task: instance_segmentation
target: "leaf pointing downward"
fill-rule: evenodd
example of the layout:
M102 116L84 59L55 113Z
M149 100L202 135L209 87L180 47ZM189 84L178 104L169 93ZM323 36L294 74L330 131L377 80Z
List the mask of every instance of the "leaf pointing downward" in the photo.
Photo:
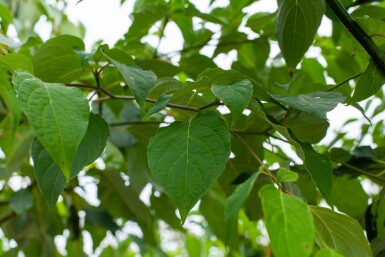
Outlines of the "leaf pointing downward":
M34 133L67 178L69 179L76 152L79 145L87 130L89 115L89 108L88 101L84 98L82 93L79 89L66 87L64 84L54 83L45 83L32 75L25 71L18 70L14 74L13 81L22 109L26 115Z
M224 169L228 158L230 154L230 133L226 123L217 112L209 111L208 112L200 113L187 121L179 122L175 122L168 127L160 128L155 135L150 141L148 148L148 161L150 169L154 177L155 181L161 185L176 205L180 213L183 222L191 209L206 192L210 186L220 175Z

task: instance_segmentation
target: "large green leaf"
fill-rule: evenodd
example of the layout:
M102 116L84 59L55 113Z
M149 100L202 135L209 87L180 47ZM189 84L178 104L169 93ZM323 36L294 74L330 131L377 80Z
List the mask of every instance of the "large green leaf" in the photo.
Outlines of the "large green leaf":
M260 171L259 171L255 173L243 183L237 187L237 188L231 195L227 200L225 209L225 213L226 231L227 238L229 238L232 232L233 224L236 219L238 213L241 208L245 202L251 191L253 187L256 180L261 172L261 168Z
M2 56L0 56L0 64L4 65L7 70L12 73L16 70L21 69L28 71L28 72L33 73L34 71L33 65L31 59L24 55L19 53L12 53Z
M368 65L360 77L356 85L352 98L350 102L353 103L359 102L375 94L381 87L385 82L385 77L383 74L371 60Z
M148 163L155 180L163 187L178 208L183 222L189 211L206 192L210 186L220 175L224 169L228 158L230 154L230 133L227 125L218 113L213 111L199 113L187 121L175 122L168 127L160 128L155 135L150 141L148 148Z
M34 162L35 174L37 184L40 189L50 208L54 206L60 193L64 190L66 183L66 178L60 170L42 144L36 139L35 139L32 145L31 155ZM83 167L90 164L100 156L104 150L109 132L108 124L99 116L91 113L87 131L78 148L71 171L71 178L77 175Z
M259 192L259 194L262 200L262 207L264 215L264 220L270 240L271 248L275 256L280 257L308 257L313 251L315 229L309 207L299 198L282 193L271 185L264 185Z
M56 83L45 83L27 72L19 70L14 73L13 81L22 109L28 118L35 135L45 148L66 177L70 179L71 170L77 149L86 132L89 118L89 107L88 102L83 96L82 92L77 88L66 87L65 85Z
M316 93L305 94L290 96L286 96L270 95L275 99L286 103L298 110L303 111L321 119L326 119L326 113L330 111L336 107L338 103L341 103L345 101L345 97L341 93L337 92L314 92Z
M120 62L114 59L106 53L103 53L106 57L119 71L123 77L125 81L130 88L137 102L140 106L144 106L144 101L152 87L155 85L157 78L154 72L150 71L144 71L139 67L135 65L128 65Z
M336 251L332 249L327 248L323 248L325 249L322 249L315 254L314 257L345 257Z
M281 2L277 16L276 31L276 36L283 55L288 65L293 68L298 64L312 43L326 9L324 0L286 0Z
M46 82L54 82L67 83L77 79L83 74L84 70L81 60L74 50L75 49L79 49L84 50L84 44L81 39L70 35L63 35L48 40L37 51L32 60L36 76Z
M363 189L361 181L356 178L350 178L347 176L339 176L334 179L333 184L333 192L332 190L333 203L338 209L338 210L347 214L352 217L358 217L364 214L367 208L368 202L368 196Z
M370 246L359 223L354 219L346 215L337 213L329 209L316 206L310 206L315 224L320 240L324 241L330 248L337 250L345 256L354 257L371 257L372 254Z
M214 84L211 88L212 92L229 108L232 114L233 120L232 118L233 124L237 120L249 103L252 97L253 91L253 86L249 80L243 80L236 83L229 85L218 85Z

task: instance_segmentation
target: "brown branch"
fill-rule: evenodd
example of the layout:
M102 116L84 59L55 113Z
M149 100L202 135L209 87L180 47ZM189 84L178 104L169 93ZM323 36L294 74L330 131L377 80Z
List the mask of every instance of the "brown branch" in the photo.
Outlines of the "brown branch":
M110 127L114 127L130 125L149 125L165 123L166 122L160 121L142 121L138 120L140 121L129 121L114 123L110 123L109 125Z

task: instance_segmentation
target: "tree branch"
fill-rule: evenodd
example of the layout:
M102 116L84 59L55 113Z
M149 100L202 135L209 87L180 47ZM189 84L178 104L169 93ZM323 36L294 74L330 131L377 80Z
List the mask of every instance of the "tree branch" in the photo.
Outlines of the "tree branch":
M371 38L358 24L351 16L346 10L339 0L325 0L331 9L341 22L349 31L361 45L366 51L380 70L385 74L385 55L377 46Z

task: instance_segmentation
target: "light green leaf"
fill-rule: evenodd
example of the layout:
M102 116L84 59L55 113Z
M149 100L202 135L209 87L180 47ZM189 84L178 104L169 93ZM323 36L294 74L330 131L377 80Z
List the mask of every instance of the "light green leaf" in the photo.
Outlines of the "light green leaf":
M0 56L0 64L3 64L8 71L12 73L16 70L21 69L25 70L33 74L34 71L32 61L26 56L22 54L18 53L12 53L2 56Z
M316 253L314 257L345 257L342 255L336 251L332 249L326 248L327 249L322 249Z
M50 208L54 206L59 196L66 186L66 178L55 163L47 151L39 141L35 139L32 145L31 155L34 162L35 174L37 183ZM104 150L109 132L108 124L99 116L91 113L87 131L78 148L72 168L71 173L71 178L77 175L82 168L90 164L100 156Z
M354 219L346 215L337 213L329 209L316 206L310 206L314 221L320 240L324 241L329 247L336 250L345 256L354 257L369 257L373 256L370 246L363 232L363 230L359 223Z
M87 99L83 98L83 93L77 88L66 87L65 85L56 83L45 83L25 71L18 70L14 74L13 81L22 109L26 115L34 133L38 139L49 153L66 177L70 179L71 170L77 149L87 130L89 115L89 107Z
M299 142L302 151L304 156L303 161L304 159L304 164L318 188L324 196L327 202L330 204L332 203L332 188L333 180L332 176L333 170L329 157L320 153L316 152L310 144L306 143Z
M226 231L227 239L229 239L232 232L233 224L237 217L237 215L239 211L245 202L251 191L256 180L260 174L262 168L260 168L260 170L254 174L244 182L236 188L236 189L230 196L227 200L226 202L225 213Z
M385 84L385 77L382 73L372 61L371 60L362 74L359 78L354 91L352 98L350 102L351 104L354 103L359 102L373 95L380 89L383 84Z
M50 39L43 44L32 58L35 74L35 76L47 82L54 82L67 83L77 79L83 74L84 70L81 59L74 50L75 48L84 50L84 44L82 40L74 36L66 35L62 35L51 39Z
M299 198L282 193L271 185L264 185L259 192L259 194L262 200L262 207L264 215L264 220L268 233L272 251L276 257L308 257L313 251L315 229L309 207Z
M174 202L179 210L183 222L189 211L206 192L210 186L220 175L224 169L230 153L230 133L227 125L218 113L213 111L206 111L198 114L187 121L180 121L172 123L171 126L160 128L157 132L151 139L148 148L148 161L150 169L156 182L160 184Z
M281 168L278 170L277 177L277 181L280 182L292 182L297 181L299 177L298 173L297 173L285 168Z
M288 66L292 68L295 68L313 42L314 38L326 9L324 0L286 0L281 2L277 16L276 29L276 35L280 48Z
M15 211L17 214L21 214L32 207L33 205L33 198L31 192L27 189L22 189L20 190L15 192L12 196L10 200L10 205L11 209Z
M165 108L170 100L172 96L173 95L163 95L159 97L159 98L155 104L151 109L149 109L145 115L145 117L151 116L153 114L157 113Z
M253 86L249 80L243 80L230 85L218 85L216 84L212 85L211 89L215 96L217 96L230 110L232 114L232 123L234 124L239 117L243 111L248 105L252 97L253 91Z
M316 93L305 94L290 96L286 96L270 95L275 99L286 103L295 109L303 111L307 113L315 116L321 119L326 119L326 113L330 111L336 107L338 103L341 103L345 101L345 97L341 93L337 92L314 92Z
M150 71L143 71L140 67L133 65L129 65L121 63L112 58L107 54L103 53L106 58L117 68L123 77L125 81L130 88L138 104L142 107L144 104L144 100L147 96L152 87L155 85L157 77L154 72Z

